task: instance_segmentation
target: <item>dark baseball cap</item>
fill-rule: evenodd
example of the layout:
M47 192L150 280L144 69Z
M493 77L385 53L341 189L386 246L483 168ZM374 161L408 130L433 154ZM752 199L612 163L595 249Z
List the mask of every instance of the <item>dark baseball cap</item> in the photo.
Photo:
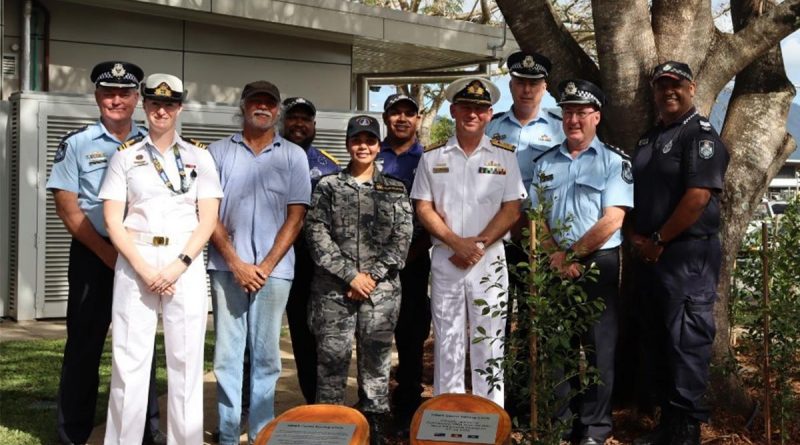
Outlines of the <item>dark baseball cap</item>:
M390 108L396 104L404 101L410 103L416 111L419 111L419 107L417 102L409 96L405 94L392 94L385 100L384 105L384 111L388 111Z
M359 115L351 118L348 122L346 133L346 138L348 139L360 133L365 132L372 134L379 139L381 138L380 131L380 126L377 120L373 117L365 115Z
M291 97L284 100L282 104L284 108L284 112L288 113L291 110L297 107L304 107L310 112L311 116L316 116L316 109L313 103L309 100L302 97Z
M651 80L651 84L662 77L669 77L678 80L687 80L691 82L693 81L693 74L691 69L688 64L674 61L668 61L655 67Z
M249 83L243 88L241 95L241 99L245 100L257 94L266 94L274 98L277 102L281 102L280 93L277 87L269 81L261 80Z

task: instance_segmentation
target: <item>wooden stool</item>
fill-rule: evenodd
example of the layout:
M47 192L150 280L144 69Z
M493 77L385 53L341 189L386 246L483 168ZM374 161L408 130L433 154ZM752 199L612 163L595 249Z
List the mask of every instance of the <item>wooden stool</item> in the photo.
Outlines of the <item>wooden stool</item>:
M260 431L254 443L256 445L266 445L271 437L275 429L279 423L288 422L351 424L355 425L355 429L349 445L367 445L369 441L369 426L365 417L357 410L349 407L337 405L315 404L301 406L290 409L274 419ZM314 445L324 445L322 444L310 444Z
M504 409L495 403L485 398L469 394L442 394L425 402L418 408L413 417L410 432L410 445L461 445L465 442L420 440L416 438L423 416L423 412L427 410L462 412L481 414L498 414L499 418L495 441L495 445L502 445L510 443L511 423L510 417Z

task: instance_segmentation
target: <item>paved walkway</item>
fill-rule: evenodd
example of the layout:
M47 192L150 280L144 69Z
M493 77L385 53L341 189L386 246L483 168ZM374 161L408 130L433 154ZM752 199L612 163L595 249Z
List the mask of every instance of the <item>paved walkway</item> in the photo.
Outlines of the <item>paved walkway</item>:
M281 339L282 376L278 381L275 399L277 415L293 407L305 404L297 380L292 348L288 333L288 328L284 317L284 330L285 334ZM0 324L0 341L64 338L66 335L66 326L63 320L54 321L18 322L3 320ZM211 432L217 427L216 396L216 382L213 372L205 374L204 395L204 444L211 444ZM351 405L357 402L357 387L354 351L349 374L347 392L347 403ZM91 445L101 445L105 430L105 424L96 426L87 444ZM161 414L162 431L166 431L167 396L163 394L159 399ZM247 437L243 434L240 444L247 444ZM209 315L208 329L213 329L212 319ZM396 352L393 352L393 365L397 360Z

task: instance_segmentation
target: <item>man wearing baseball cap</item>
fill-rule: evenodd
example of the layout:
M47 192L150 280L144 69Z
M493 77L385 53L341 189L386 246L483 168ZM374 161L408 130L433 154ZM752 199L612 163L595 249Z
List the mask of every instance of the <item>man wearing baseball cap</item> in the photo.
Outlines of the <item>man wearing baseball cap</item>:
M398 384L393 393L394 414L398 435L407 436L414 412L421 403L423 359L423 345L429 334L431 321L430 306L428 295L428 277L430 273L430 238L418 220L414 217L414 233L405 266L400 273L402 297L400 313L395 331L395 341L398 352L398 365L395 376ZM378 161L383 173L402 180L409 192L424 148L418 141L417 134L420 119L418 103L412 97L401 93L388 96L384 104L383 120L388 133L381 144Z
M272 82L261 80L246 85L242 90L240 103L243 125L242 131L214 143L208 148L216 163L224 193L220 208L220 218L211 240L208 269L210 274L216 340L214 370L217 379L220 444L238 444L240 434L243 356L247 344L250 352L250 403L248 421L248 436L251 443L258 433L274 416L274 400L276 384L282 370L279 345L281 322L294 275L294 254L292 245L300 231L311 194L311 183L306 155L302 148L280 136L276 131L280 113L280 92Z
M712 344L715 335L714 312L721 259L720 238L720 203L729 156L727 149L710 122L698 113L693 104L696 86L691 68L683 62L669 61L656 66L652 78L654 101L659 114L659 122L639 140L632 159L635 203L631 239L639 255L634 264L641 326L639 330L649 379L647 383L655 402L661 405L660 424L654 432L634 441L636 445L678 444L691 445L700 443L700 423L708 421L709 411L703 400L708 383Z
M303 396L308 404L315 403L317 362L316 341L308 324L308 305L314 265L309 254L304 232L302 230L294 242L295 262L294 278L286 308L287 316L298 380ZM282 136L305 150L308 162L309 173L313 188L322 177L340 171L339 163L330 153L313 145L316 132L315 122L316 108L310 100L302 97L291 97L283 100L283 117Z
M519 217L520 203L527 195L522 183L513 146L487 137L483 132L492 115L492 106L499 98L499 89L491 82L481 77L468 77L454 81L444 92L451 103L450 112L455 121L455 135L445 142L427 148L420 162L410 196L416 200L417 215L432 237L431 272L431 304L435 339L434 360L434 394L465 393L464 374L467 347L470 351L472 392L503 405L504 395L501 371L498 382L492 384L477 370L486 368L491 360L500 360L503 356L502 340L471 343L481 330L492 334L505 331L505 318L482 314L484 308L475 304L476 300L483 300L492 306L507 300L507 271L503 246L501 240ZM499 286L487 287L487 280Z
M68 277L67 336L57 402L57 429L61 443L86 443L93 428L99 382L98 369L111 318L113 281L117 252L109 240L104 221L102 203L98 195L110 159L122 143L132 138L146 134L146 129L136 125L132 118L139 98L138 87L144 76L142 69L133 63L117 60L99 63L92 70L90 78L95 87L94 96L100 112L100 119L96 122L71 132L64 137L56 150L52 171L46 187L52 191L57 213L72 236ZM144 443L166 444L166 436L158 429L159 415L155 382L155 360L152 362Z

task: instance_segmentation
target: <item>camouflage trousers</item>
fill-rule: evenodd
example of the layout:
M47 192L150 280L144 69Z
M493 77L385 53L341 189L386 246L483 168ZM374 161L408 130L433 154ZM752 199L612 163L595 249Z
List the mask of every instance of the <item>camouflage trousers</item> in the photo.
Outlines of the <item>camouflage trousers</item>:
M345 391L352 351L352 338L356 337L359 398L359 408L364 412L382 413L389 412L389 378L391 362L391 348L395 327L400 310L401 290L398 277L381 280L368 301L357 301L344 296L348 286L339 279L322 272L317 274L312 285L309 313L309 324L317 340L317 383L316 403L345 404Z

